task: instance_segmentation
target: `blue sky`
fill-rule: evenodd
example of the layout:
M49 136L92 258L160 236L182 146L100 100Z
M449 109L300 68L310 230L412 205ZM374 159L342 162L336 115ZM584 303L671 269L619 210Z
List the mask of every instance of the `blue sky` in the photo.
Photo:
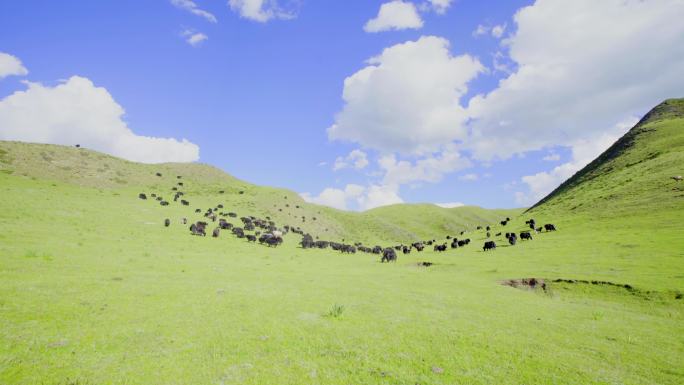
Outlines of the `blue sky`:
M0 62L0 138L66 144L81 137L85 146L136 160L192 160L198 146L200 160L253 183L283 187L305 194L307 200L350 210L397 202L465 203L491 207L514 207L533 203L607 147L649 109L666 97L682 97L683 29L672 15L683 9L680 1L655 0L646 7L638 1L605 0L600 6L551 0L531 1L434 0L428 1L311 0L262 2L258 0L132 1L24 1L0 2L0 53L7 55ZM344 81L368 67L377 69L368 79L360 75L347 88ZM364 26L374 17L381 31L370 32ZM122 134L121 145L109 146L114 132ZM339 130L335 136L327 129L337 123ZM645 61L636 51L653 56ZM153 138L176 138L173 143ZM371 64L367 60L387 52ZM343 93L356 95L343 100Z

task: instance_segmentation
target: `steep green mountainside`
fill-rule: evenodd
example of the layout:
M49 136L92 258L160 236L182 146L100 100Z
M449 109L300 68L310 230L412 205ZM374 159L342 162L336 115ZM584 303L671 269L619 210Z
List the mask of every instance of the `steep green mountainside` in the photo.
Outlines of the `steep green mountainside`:
M632 216L663 211L684 211L684 181L678 182L672 177L684 175L684 99L670 99L653 108L638 124L596 159L578 172L530 209L529 215L537 213L567 213L590 214L595 217Z
M111 191L136 199L139 192L158 194L171 203L169 207L156 207L160 216L198 218L202 218L193 211L198 208L203 210L223 203L226 212L232 211L240 215L269 216L278 224L299 227L321 239L369 242L407 242L444 236L487 224L498 223L501 219L518 215L522 210L489 210L477 207L441 208L434 205L396 205L360 213L342 211L307 203L297 193L284 189L257 186L237 179L212 166L194 163L139 164L86 149L52 145L11 142L0 142L0 171L10 176L50 181L79 186L96 192ZM185 207L173 201L174 187L183 192L192 205Z

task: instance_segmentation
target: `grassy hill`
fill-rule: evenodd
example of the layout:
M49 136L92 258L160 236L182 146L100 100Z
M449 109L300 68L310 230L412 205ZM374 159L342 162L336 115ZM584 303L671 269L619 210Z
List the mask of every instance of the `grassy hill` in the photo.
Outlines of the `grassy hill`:
M631 216L658 211L681 210L684 205L684 183L673 180L673 176L684 175L684 99L670 99L657 106L641 119L638 124L596 159L586 166L531 208L530 212L556 211L564 213L589 213L600 216L626 215Z
M0 384L412 384L684 384L684 225L680 186L668 178L681 166L681 134L684 130L679 101L667 101L669 107L645 119L619 153L595 162L528 213L467 207L446 210L432 205L397 205L355 214L307 204L291 191L250 185L203 164L139 165L79 148L0 142ZM335 237L384 244L444 236L468 228L471 245L438 253L431 249L400 256L396 263L381 264L375 255L300 249L297 235L289 234L278 249L252 244L223 232L219 238L190 236L180 217L195 219L194 209L212 207L220 203L242 215L272 216L279 224L292 223L329 240ZM498 232L522 231L529 216L541 223L554 223L559 231L533 234L534 239L510 247ZM182 187L191 205L162 207L155 201L137 199L138 192L158 193L170 199L173 186ZM530 276L546 280L546 289L517 289L501 283ZM472 227L483 222L495 223L491 238ZM483 253L481 244L493 238L498 249ZM508 215L513 220L505 227L497 223ZM171 226L164 227L163 218L173 218Z
M192 202L192 208L171 207L165 212L171 217L192 217L194 208L205 210L220 203L226 207L226 211L234 211L241 215L268 216L281 225L289 224L324 239L339 241L343 239L367 242L403 242L407 243L440 235L452 234L478 226L498 222L505 217L519 214L522 210L489 210L477 207L467 207L447 209L431 205L396 205L361 213L347 212L307 203L297 194L289 190L258 186L237 179L212 166L192 163L144 164L131 162L86 149L52 145L0 141L0 172L10 175L27 177L37 180L48 180L105 191L114 191L136 197L139 192L155 193L164 197L174 206L181 206L171 201L174 186L186 194L184 198Z

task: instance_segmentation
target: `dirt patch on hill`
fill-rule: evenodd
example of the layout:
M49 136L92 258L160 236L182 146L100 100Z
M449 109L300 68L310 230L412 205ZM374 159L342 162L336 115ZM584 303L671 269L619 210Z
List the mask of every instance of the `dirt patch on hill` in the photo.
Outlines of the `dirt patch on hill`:
M500 282L503 285L521 289L541 289L545 291L547 288L547 284L543 279L537 278L524 278L520 279L511 279Z

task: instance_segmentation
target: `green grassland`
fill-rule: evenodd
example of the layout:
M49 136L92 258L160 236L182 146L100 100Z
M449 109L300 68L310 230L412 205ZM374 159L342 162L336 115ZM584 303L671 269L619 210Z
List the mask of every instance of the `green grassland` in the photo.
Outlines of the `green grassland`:
M652 116L632 131L633 139L616 155L591 164L542 204L530 210L489 210L473 207L444 209L431 205L396 205L353 214L305 203L294 192L251 185L202 164L141 165L81 149L0 141L0 384L684 384L684 203L683 184L668 178L680 171L684 160L684 125L681 101L667 101L676 105ZM223 232L218 239L191 236L179 218L200 219L193 209L213 207L220 202L239 215L271 216L279 225L293 224L323 239L387 245L454 235L463 230L473 243L453 251L400 254L397 263L381 264L376 255L300 249L297 234L289 234L278 249L252 244ZM560 231L540 234L511 248L500 235L494 237L499 246L496 251L482 252L486 232L474 230L477 225L493 223L492 233L523 230L530 216L540 223L554 223ZM182 180L191 207L137 199L138 192L157 192L171 199L170 187ZM541 277L549 284L547 290L518 289L500 284L507 279ZM607 281L630 287L585 283L553 283L555 279ZM513 219L505 228L497 223L507 215ZM173 219L170 227L164 228L163 219Z

